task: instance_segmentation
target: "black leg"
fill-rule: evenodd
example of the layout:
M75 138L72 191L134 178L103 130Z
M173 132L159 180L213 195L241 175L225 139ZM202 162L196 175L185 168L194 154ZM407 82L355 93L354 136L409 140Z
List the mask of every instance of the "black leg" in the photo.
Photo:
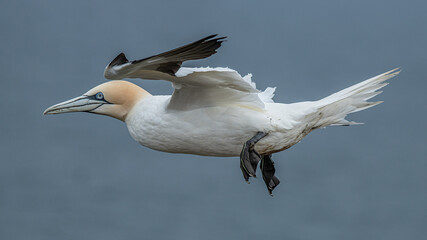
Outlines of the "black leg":
M256 168L258 163L261 159L261 157L254 149L255 144L260 140L267 135L267 133L259 132L257 132L257 134L245 143L241 152L240 157L240 167L242 171L245 181L249 183L249 177L256 177Z
M272 196L272 192L276 186L280 183L280 180L273 174L275 174L275 170L274 163L271 158L271 155L263 155L261 160L261 164L260 167L262 172L263 178L263 179L266 185L270 195Z

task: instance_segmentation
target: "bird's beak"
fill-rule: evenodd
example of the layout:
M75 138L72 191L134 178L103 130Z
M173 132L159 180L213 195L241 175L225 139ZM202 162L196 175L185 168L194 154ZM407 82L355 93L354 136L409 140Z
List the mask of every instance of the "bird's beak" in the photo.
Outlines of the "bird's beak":
M57 114L71 112L90 112L95 109L106 103L109 103L104 100L98 100L91 96L82 95L82 96L77 97L72 99L52 106L46 109L43 114L45 115L50 114Z

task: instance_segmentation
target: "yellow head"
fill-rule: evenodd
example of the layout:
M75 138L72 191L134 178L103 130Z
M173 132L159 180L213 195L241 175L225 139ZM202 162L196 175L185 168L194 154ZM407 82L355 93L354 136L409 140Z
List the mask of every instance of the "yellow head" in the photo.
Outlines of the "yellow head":
M128 114L138 101L146 97L151 96L147 91L132 83L120 80L115 80L104 83L93 88L81 96L72 99L52 106L48 108L44 112L44 114L57 114L71 112L87 112L105 115L113 117L124 122Z

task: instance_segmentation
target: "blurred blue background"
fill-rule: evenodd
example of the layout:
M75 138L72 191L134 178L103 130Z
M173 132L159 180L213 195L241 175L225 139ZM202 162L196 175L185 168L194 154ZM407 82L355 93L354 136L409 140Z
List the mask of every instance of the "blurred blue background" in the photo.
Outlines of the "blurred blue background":
M294 239L421 239L427 235L427 189L426 132L427 3L423 1L151 1L26 1L2 1L0 11L0 111L0 239ZM287 103L308 100L316 100L363 80L400 66L404 69L376 99L386 101L377 107L349 116L350 120L367 123L361 126L345 127L331 127L315 131L291 149L274 155L278 176L282 180L273 197L269 196L261 179L246 184L241 175L238 158L219 158L168 154L141 147L130 137L124 124L114 119L85 113L43 116L43 110L53 104L72 98L105 81L103 74L104 67L122 50L131 59L139 59L182 45L214 33L229 37L217 54L206 60L187 62L185 66L223 66L238 70L241 74L252 73L258 87L277 86L275 101ZM154 94L170 94L173 90L168 82L131 80Z

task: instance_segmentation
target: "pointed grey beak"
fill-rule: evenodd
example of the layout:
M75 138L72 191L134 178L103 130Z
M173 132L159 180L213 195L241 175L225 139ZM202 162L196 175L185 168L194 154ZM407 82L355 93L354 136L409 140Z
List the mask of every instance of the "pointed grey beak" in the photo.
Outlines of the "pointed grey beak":
M83 95L78 97L77 97L67 101L62 102L58 104L52 106L46 109L43 114L45 115L50 114L57 114L71 112L89 112L96 109L97 108L104 104L108 103L107 101L103 100L99 100L97 99L93 96L87 96Z

